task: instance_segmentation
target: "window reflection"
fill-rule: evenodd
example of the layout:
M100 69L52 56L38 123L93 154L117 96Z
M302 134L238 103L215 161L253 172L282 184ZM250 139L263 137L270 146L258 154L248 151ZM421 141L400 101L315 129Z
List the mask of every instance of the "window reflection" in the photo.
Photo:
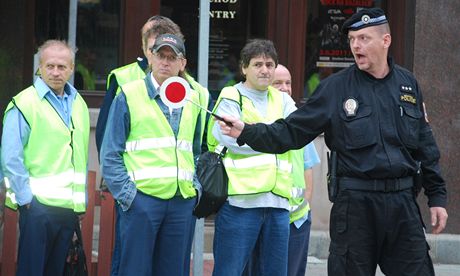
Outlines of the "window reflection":
M35 15L35 26L36 48L44 43L47 39L53 39L68 40L68 27L69 5L69 1L51 0L37 0L35 6L36 6Z
M309 0L307 8L309 12L307 22L305 74L304 98L310 97L321 80L336 72L353 64L354 60L347 41L347 37L341 33L341 28L344 22L354 13L360 9L366 7L381 7L381 1L377 0L347 1L325 1Z
M79 50L76 57L76 66L75 71L74 84L77 89L93 91L98 90L106 91L106 77L110 70L118 66L119 32L120 28L119 24L120 10L120 0L78 0L77 31L76 43Z
M110 70L118 66L118 59L120 20L120 0L78 0L77 21L76 45L79 50L76 56L76 63L74 79L74 84L77 89L82 90L100 90L105 91L106 81L106 77ZM69 1L55 0L36 0L35 34L37 45L41 45L45 41L49 39L57 39L68 40L69 5Z
M223 87L232 85L241 80L238 63L240 51L246 43L247 39L265 37L266 33L265 24L266 22L267 0L232 0L228 1L210 1L210 22L208 84L208 89L215 100ZM187 51L187 71L195 78L198 67L198 25L199 23L198 12L199 1L181 0L163 0L161 3L161 14L170 18L179 25L185 37L185 44Z

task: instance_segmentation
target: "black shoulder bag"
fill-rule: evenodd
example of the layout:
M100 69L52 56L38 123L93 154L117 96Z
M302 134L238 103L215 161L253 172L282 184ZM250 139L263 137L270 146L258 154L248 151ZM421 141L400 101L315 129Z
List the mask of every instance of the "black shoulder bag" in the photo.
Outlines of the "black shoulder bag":
M227 150L225 146L221 152L214 152L208 151L200 155L200 157L197 163L196 172L198 178L202 186L202 194L197 205L194 207L193 213L196 217L201 218L206 217L214 213L216 213L225 202L228 195L228 177L223 164L223 158Z
M192 213L198 218L206 217L217 212L227 199L228 195L228 177L223 163L223 159L227 151L227 147L223 147L220 151L218 146L214 152L208 151L201 154L196 167L196 174L202 186L202 195ZM239 96L239 100L240 110L242 107L242 98L240 93L237 89Z
M85 253L83 247L82 236L78 216L77 218L75 229L76 239L73 239L70 246L66 260L64 271L64 276L87 276L88 272L86 262L86 258Z

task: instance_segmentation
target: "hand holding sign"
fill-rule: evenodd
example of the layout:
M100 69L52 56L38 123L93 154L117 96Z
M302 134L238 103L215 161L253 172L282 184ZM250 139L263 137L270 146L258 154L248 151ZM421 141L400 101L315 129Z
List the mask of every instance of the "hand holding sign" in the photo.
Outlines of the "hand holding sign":
M169 107L174 109L183 107L186 103L188 101L195 105L204 110L213 116L218 120L225 122L227 125L231 126L231 123L227 122L221 117L217 115L212 112L189 99L190 95L190 87L186 80L180 77L175 76L169 78L164 81L160 88L160 97L163 102Z

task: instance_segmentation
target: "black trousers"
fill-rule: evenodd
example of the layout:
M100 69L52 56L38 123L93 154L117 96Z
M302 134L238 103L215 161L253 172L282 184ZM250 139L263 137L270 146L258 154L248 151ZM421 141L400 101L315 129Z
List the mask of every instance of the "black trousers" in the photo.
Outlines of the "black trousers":
M352 276L362 275L366 276L375 275L377 264L385 275L415 275L419 276L428 275L434 275L433 264L428 254L429 248L425 236L424 226L417 203L411 189L386 193L379 192L348 190L341 190L331 210L330 223L330 234L331 238L330 253L328 260L328 275L333 276L347 275Z
M65 262L74 232L77 218L76 214L70 209L48 206L41 203L34 197L28 210L25 206L20 207L19 224L20 231L19 240L17 266L17 271L16 276L54 276L63 274Z

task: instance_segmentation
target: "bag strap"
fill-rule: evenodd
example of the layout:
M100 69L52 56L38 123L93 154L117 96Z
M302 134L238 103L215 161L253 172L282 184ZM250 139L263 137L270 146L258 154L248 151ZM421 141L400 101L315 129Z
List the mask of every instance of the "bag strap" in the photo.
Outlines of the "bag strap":
M234 86L234 87L237 91L239 95L239 103L240 109L242 112L242 104L243 106L242 101L242 96L239 90L239 89Z
M75 232L77 236L77 238L81 244L83 244L82 235L81 231L80 224L78 216L77 216L75 228Z
M216 148L215 152L218 153L221 158L222 158L226 155L228 148L224 146L219 151L219 144ZM242 95L239 90L239 89L234 86L233 86L238 93L239 97L239 102L238 102L240 109L241 111L242 109L243 104L242 101Z
M83 274L78 274L81 275L88 275L88 268L86 264L86 253L84 250L82 236L80 225L80 221L78 216L77 215L76 223L75 232L77 236L78 243L80 244L81 251L79 255L79 262L84 266L79 268L84 270L80 271L81 272L85 273ZM81 256L81 260L80 258Z
M214 152L216 153L222 158L224 157L228 149L227 147L223 146L220 144L215 148Z

